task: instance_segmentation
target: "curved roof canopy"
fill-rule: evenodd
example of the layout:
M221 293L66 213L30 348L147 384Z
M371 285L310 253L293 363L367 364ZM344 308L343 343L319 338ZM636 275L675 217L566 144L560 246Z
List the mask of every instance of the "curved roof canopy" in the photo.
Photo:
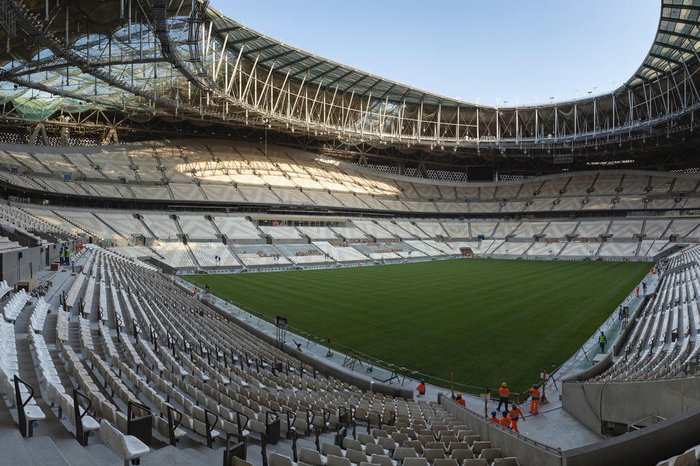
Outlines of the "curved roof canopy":
M461 152L485 149L502 152L516 149L519 155L545 150L570 150L644 138L657 134L669 134L695 124L694 114L700 107L699 54L700 0L662 0L658 32L643 63L624 85L608 94L546 105L499 108L469 103L412 88L300 50L266 36L220 14L204 0L72 0L68 2L48 2L44 0L6 0L0 3L0 43L7 45L0 52L0 100L6 112L26 121L54 120L88 110L111 115L113 123L128 125L157 118L163 121L268 128L284 133L297 132L344 144L368 144L380 147L417 147Z

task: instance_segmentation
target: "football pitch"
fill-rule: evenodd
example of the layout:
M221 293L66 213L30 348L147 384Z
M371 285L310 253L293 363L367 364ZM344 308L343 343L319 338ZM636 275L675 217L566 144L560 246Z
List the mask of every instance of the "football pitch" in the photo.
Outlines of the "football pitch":
M271 321L278 315L288 317L290 327L353 349L358 352L434 377L449 380L452 371L457 383L492 388L506 380L515 392L522 392L538 379L543 368L549 370L567 360L615 309L648 272L650 263L487 260L448 260L382 266L284 272L188 276L188 280L201 287L208 284L213 293Z

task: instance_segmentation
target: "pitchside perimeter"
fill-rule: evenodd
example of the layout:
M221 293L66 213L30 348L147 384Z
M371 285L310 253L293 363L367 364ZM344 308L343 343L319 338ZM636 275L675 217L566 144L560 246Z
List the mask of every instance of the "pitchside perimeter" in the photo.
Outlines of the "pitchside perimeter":
M278 314L287 317L291 328L298 333L307 332L320 338L330 338L332 342L376 358L426 374L436 384L446 386L453 372L455 381L472 386L493 388L505 380L518 392L524 392L529 385L537 381L540 372L557 366L567 359L615 309L648 272L650 263L487 260L450 260L396 265L305 271L222 275L189 276L188 280L202 287L208 284L214 293L272 321Z

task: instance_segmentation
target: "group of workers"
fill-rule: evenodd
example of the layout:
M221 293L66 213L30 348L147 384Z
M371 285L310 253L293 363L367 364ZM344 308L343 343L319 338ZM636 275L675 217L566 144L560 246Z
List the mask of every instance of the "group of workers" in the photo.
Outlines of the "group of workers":
M518 433L519 433L518 424L519 418L525 418L520 408L516 403L512 403L509 411L508 406L510 402L510 390L504 381L499 388L499 403L496 411L492 411L489 420L497 423L504 427L509 428ZM541 397L540 391L536 383L528 391L530 400L529 413L532 415L538 415ZM499 420L497 416L500 411L502 416ZM505 406L505 410L501 411L502 406Z
M70 265L70 263L71 249L69 245L65 244L61 246L59 253L59 259L60 265Z
M68 243L63 243L59 251L59 261L60 265L69 266L71 265L71 245ZM74 244L74 250L76 254L81 252L85 247L84 243L81 241Z
M524 419L524 415L519 406L515 403L510 403L510 390L506 382L503 382L498 390L499 394L499 398L497 410L491 412L491 416L488 419L506 428L512 429L515 432L519 433L518 423L521 417ZM530 415L538 415L541 397L541 393L537 384L533 384L528 391L530 402L529 411ZM426 386L425 381L421 381L416 388L419 397L425 396L426 390ZM454 402L463 407L466 407L466 403L461 393L457 393L453 398ZM500 411L502 418L497 416ZM501 411L504 406L506 408ZM509 410L509 404L511 405Z

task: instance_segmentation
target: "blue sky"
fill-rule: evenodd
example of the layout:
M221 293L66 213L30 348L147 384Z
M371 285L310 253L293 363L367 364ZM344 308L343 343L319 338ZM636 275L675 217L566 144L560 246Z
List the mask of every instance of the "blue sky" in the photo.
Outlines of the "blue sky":
M660 2L656 0L357 0L347 1L295 0L212 0L211 5L230 17L271 37L316 54L408 85L448 96L489 105L512 105L563 100L612 90L628 79L642 62L652 43L659 22Z

